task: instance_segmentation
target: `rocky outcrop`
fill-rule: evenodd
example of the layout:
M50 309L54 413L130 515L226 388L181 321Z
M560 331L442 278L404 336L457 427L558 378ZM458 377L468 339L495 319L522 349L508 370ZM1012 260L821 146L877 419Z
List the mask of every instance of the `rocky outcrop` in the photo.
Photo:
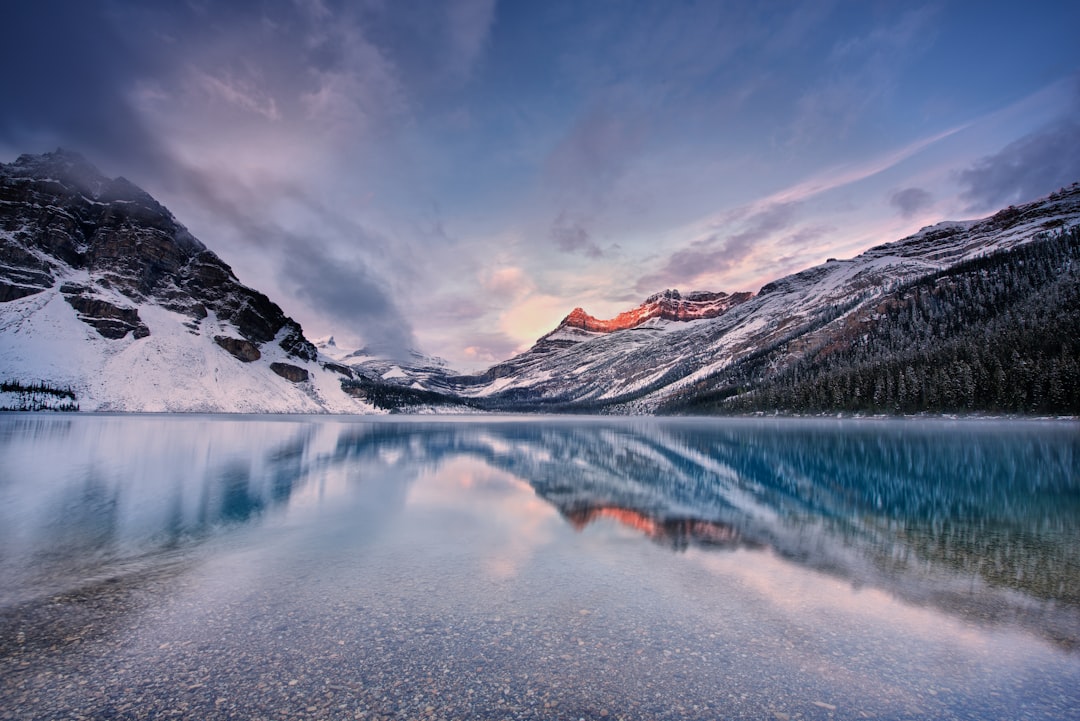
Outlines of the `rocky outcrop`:
M15 300L55 287L58 269L67 268L89 274L89 282L77 292L64 293L81 318L105 337L119 339L131 332L137 339L148 333L134 306L149 302L186 315L196 322L213 312L219 320L232 324L243 339L256 347L277 340L286 353L301 360L315 360L317 349L304 337L300 326L263 294L241 284L229 266L189 233L164 206L124 178L108 179L76 153L62 150L38 156L23 155L10 165L0 164L0 302ZM114 300L118 296L130 301L131 306Z
M14 243L6 236L0 234L0 302L6 302L38 293L53 286L55 282L52 272L52 266L48 263L24 248Z
M307 370L294 365L280 362L274 362L270 364L271 370L278 375L294 383L304 382L309 380L309 374Z
M216 343L242 362L247 363L253 362L261 358L261 353L256 345L247 340L224 336L218 336L213 337Z
M130 331L136 339L147 337L150 333L149 328L141 321L137 309L129 307L120 307L104 299L95 297L91 294L64 292L64 298L78 314L78 318L94 328L105 338L118 339L125 337Z
M329 362L324 362L321 364L323 368L339 374L349 379L353 379L355 375L352 369L345 365L339 363Z

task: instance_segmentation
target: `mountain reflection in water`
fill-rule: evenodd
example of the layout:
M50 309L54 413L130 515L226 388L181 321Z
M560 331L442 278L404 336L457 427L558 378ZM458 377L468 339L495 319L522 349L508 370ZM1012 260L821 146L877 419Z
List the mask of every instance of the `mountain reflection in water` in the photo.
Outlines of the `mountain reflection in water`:
M340 470L345 485L369 489L356 523L387 524L408 502L409 488L422 474L442 472L464 457L520 478L578 530L611 521L672 549L753 549L861 586L878 587L901 599L983 621L1017 623L1071 650L1080 640L1080 436L1074 423L694 420L506 419L456 421L222 418L13 416L0 420L0 571L10 581L0 594L0 604L11 605L85 581L97 573L195 545L236 526L250 526L294 507L335 496L326 473Z

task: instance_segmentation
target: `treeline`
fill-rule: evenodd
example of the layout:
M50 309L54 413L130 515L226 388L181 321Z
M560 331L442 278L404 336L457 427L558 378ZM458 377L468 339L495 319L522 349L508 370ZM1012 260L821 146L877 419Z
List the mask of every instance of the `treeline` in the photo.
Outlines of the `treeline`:
M661 411L704 413L788 412L797 413L848 412L882 414L930 412L993 412L1031 414L1080 414L1080 229L1046 235L1018 248L974 259L893 290L872 307L862 309L819 334L820 340L792 363L787 345L740 361L715 378L667 404Z
M422 406L473 406L467 400L454 396L437 392L406 387L373 380L363 376L352 379L341 380L341 388L351 396L366 400L376 407L385 410L396 410Z
M29 384L13 380L0 381L0 394L14 394L13 400L0 395L0 411L39 411L43 410L62 411L78 411L79 407L75 392L69 387L57 388L40 381Z

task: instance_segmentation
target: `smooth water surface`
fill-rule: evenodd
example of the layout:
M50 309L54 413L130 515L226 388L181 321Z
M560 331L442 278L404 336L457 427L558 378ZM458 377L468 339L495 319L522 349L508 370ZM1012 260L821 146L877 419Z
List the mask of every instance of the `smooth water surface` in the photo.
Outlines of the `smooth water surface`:
M518 418L443 420L267 417L15 415L0 419L0 718L97 718L552 719L1075 718L1080 706L1080 425L1062 422L853 421Z

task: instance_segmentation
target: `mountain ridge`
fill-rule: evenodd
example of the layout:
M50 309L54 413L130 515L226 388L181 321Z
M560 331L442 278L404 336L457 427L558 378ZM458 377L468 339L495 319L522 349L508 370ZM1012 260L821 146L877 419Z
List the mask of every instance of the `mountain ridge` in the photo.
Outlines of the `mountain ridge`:
M11 389L33 389L36 398L86 410L254 412L492 411L628 413L687 412L762 412L762 398L784 399L784 412L884 409L888 412L980 410L972 400L993 374L994 409L1080 412L1080 402L1060 388L1080 385L1080 340L1058 339L1057 328L1079 327L1080 299L1080 183L978 220L941 222L848 259L833 259L765 284L758 293L664 290L610 319L598 319L578 306L526 351L470 376L456 373L443 361L415 351L400 361L340 348L330 338L312 345L300 326L265 295L240 283L232 269L189 232L164 206L125 178L108 179L78 154L61 150L0 165L0 377ZM984 346L1023 343L1020 361L971 351L976 334ZM945 352L955 379L920 369ZM933 315L937 306L976 325L970 331ZM870 342L906 355L903 369L877 348L859 349ZM1010 377L1026 368L1046 371L1045 383ZM964 395L926 391L954 382L964 385ZM898 342L896 327L935 352ZM912 405L912 378L922 385L921 405ZM813 391L792 386L812 376L821 387ZM848 399L834 390L842 369ZM1001 390L1011 384L1026 388L1019 396ZM853 367L853 363L878 363L876 369Z
M682 322L719 316L733 306L750 299L754 295L746 291L729 295L725 292L693 291L683 295L676 289L668 289L648 297L642 304L630 310L620 313L611 319L601 320L589 314L581 307L577 307L562 320L559 326L548 335L555 333L564 328L574 328L590 332L609 333L638 327L655 318L663 320Z
M343 393L336 374L319 365L317 349L304 337L301 326L263 294L240 283L232 269L187 230L163 205L125 178L108 179L79 154L61 149L41 155L23 155L11 164L0 164L0 345L0 375L22 384L40 382L74 392L83 410L250 412L353 412L371 409Z
M873 247L850 259L834 259L765 284L758 293L712 317L685 324L655 320L606 333L586 330L578 320L586 313L575 310L528 350L475 375L430 379L433 387L475 399L490 408L586 412L653 413L665 406L670 395L708 379L750 356L782 347L787 356L772 355L777 368L790 366L811 345L825 342L849 317L903 285L985 255L1017 248L1048 234L1065 232L1080 225L1080 184L1074 184L1031 203L1006 208L986 218L964 221L948 221L928 226L907 237Z

